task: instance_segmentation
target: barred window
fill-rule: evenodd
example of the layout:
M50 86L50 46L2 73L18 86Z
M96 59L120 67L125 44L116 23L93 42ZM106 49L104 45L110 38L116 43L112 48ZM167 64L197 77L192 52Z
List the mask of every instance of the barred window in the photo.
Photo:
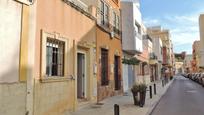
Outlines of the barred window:
M108 85L109 81L108 76L108 68L109 70L108 63L108 50L104 49L101 49L101 84L104 85Z
M51 38L47 38L46 49L46 74L48 77L53 76L64 76L64 56L65 42Z

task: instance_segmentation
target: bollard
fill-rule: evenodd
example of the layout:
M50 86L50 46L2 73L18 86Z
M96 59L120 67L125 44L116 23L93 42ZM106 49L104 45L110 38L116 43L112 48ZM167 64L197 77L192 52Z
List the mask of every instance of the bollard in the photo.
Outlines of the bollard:
M154 93L156 96L156 84L154 82Z
M114 106L114 115L119 115L119 106L120 105L116 104Z
M152 97L152 86L149 86L150 96L150 100Z

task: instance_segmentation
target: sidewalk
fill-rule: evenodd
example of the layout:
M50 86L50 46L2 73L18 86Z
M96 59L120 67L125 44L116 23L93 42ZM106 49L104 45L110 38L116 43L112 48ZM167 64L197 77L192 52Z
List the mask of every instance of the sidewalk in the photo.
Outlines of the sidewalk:
M103 103L103 105L99 106L94 105L96 104L89 105L78 110L72 113L67 113L64 115L114 115L114 104L119 104L120 108L120 115L149 115L152 111L155 106L158 102L159 100L166 91L173 81L172 79L166 86L162 87L162 85L161 81L160 81L156 83L157 91L157 95L154 95L154 94L152 90L153 98L151 99L150 100L149 91L147 91L146 98L145 106L141 108L142 107L136 106L133 103L133 98L131 93L128 93L128 95L124 96L123 95L111 97L104 100L100 103ZM153 90L153 86L152 89Z

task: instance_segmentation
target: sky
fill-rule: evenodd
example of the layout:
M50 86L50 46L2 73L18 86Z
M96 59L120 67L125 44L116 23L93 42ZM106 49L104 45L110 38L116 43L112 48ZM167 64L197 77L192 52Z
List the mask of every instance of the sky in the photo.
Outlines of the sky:
M146 26L156 26L160 25L165 29L169 29L171 33L171 38L173 42L174 47L174 51L175 53L179 53L183 51L185 51L189 54L193 53L192 52L192 45L195 40L199 40L200 39L199 34L199 28L198 23L199 15L204 12L204 0L140 0L140 8L142 15L143 21Z

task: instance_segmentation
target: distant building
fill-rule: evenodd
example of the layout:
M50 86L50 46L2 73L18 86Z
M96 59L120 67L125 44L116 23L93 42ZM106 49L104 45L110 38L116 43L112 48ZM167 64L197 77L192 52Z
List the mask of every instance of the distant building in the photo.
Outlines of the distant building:
M186 52L181 52L183 53L177 53L173 54L175 55L175 72L176 74L180 73L184 73L185 71L185 64Z
M201 43L200 41L201 44L200 49L201 47L200 52L200 56L202 57L200 61L200 65L199 66L201 71L204 71L204 14L201 14L199 18L199 22L200 34L200 39Z
M200 41L194 41L192 48L193 48L192 55L192 72L199 72L199 65L201 64L200 61L201 57L200 59L200 52L201 48L200 45Z
M163 29L159 26L155 26L155 27L148 28L148 33L151 37L155 39L157 38L161 39L162 43L162 63L161 61L162 67L160 68L162 72L162 68L163 68L164 71L164 69L168 70L169 74L168 72L168 76L173 76L174 66L174 58L173 47L172 42L170 38L170 34L169 30L165 29Z
M151 64L156 64L157 68L156 79L160 79L161 77L161 71L163 59L162 49L163 45L162 46L162 41L159 36L154 35L154 32L153 34L151 28L148 28L147 31L148 35L152 38L152 46L153 50L151 55L150 56L150 64L153 65ZM156 58L156 60L154 59L152 58ZM157 62L152 61L154 60Z
M192 71L192 65L191 64L192 60L192 56L193 55L189 54L185 56L184 63L184 69L186 70L183 70L187 73L191 73Z

